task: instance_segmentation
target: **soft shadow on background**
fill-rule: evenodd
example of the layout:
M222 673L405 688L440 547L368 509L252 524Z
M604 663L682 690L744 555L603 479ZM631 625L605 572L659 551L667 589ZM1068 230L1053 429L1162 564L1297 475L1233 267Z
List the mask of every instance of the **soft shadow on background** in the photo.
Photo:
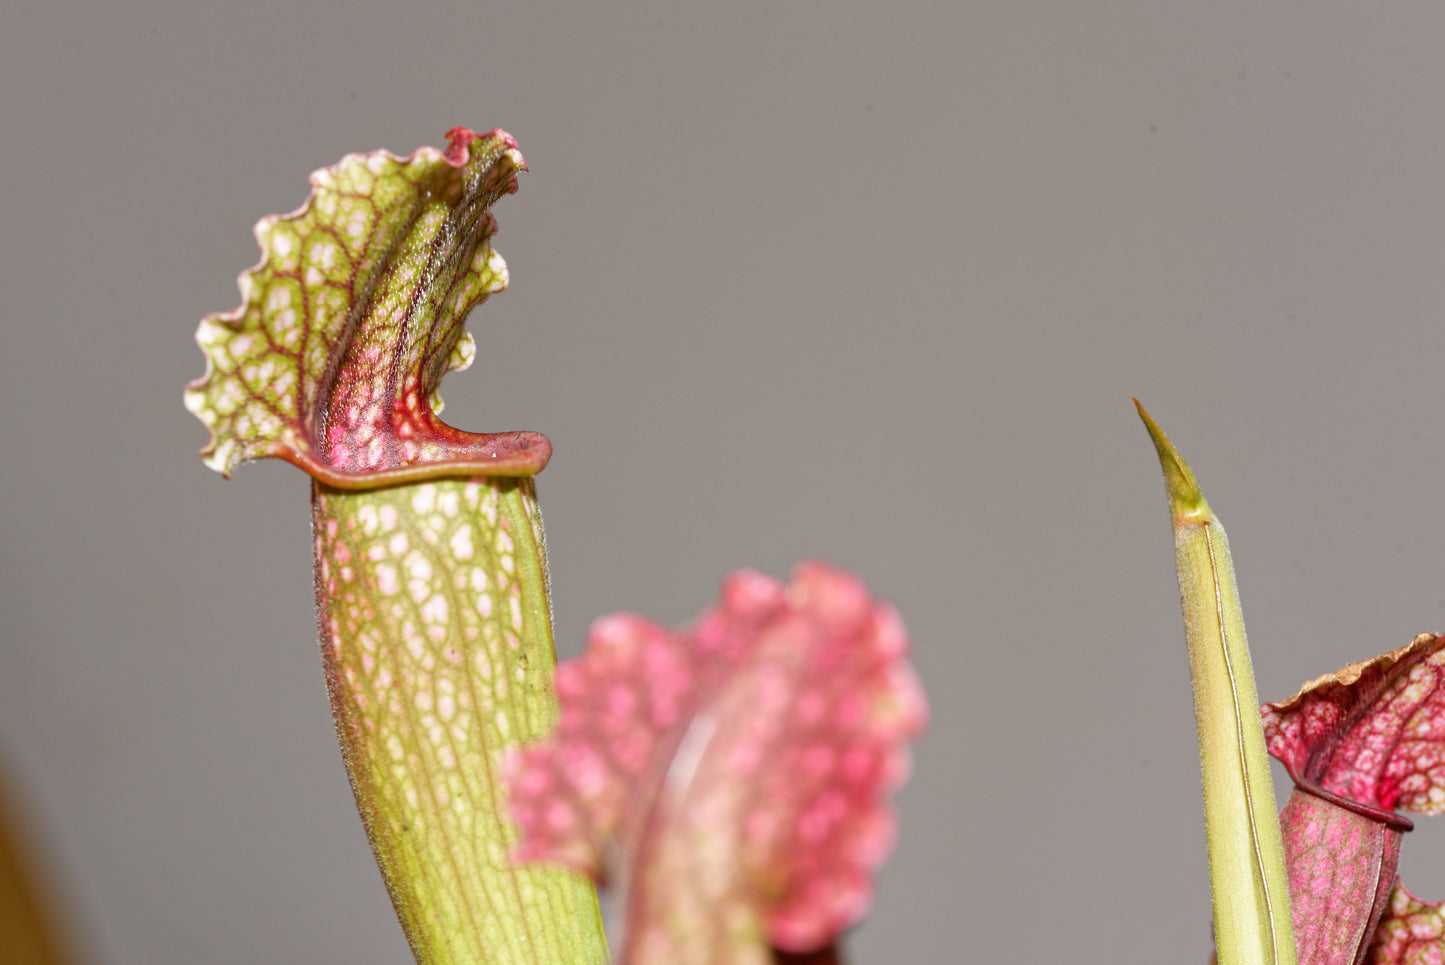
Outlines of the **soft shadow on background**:
M202 372L196 320L238 303L235 275L255 262L254 220L302 202L308 173L350 151L441 144L449 126L507 127L532 166L496 213L514 284L471 317L479 362L444 385L450 422L472 430L545 430L558 453L541 479L562 653L576 653L591 617L625 608L681 623L712 598L723 571L746 564L780 576L809 555L853 567L906 615L935 716L900 804L903 832L872 916L851 943L856 962L1205 961L1209 911L1193 722L1164 498L1153 452L1128 400L1139 396L1189 457L1231 535L1263 698L1285 698L1304 680L1442 628L1445 305L1445 133L1439 124L1444 14L1428 3L1356 11L1337 4L815 4L137 3L73 8L21 0L0 35L3 494L0 522L0 752L89 963L397 963L408 954L367 849L336 749L314 640L306 479L288 465L255 464L226 484L194 456L206 432L180 405L182 384ZM1445 832L1427 819L1405 849L1404 875L1423 897L1445 898Z

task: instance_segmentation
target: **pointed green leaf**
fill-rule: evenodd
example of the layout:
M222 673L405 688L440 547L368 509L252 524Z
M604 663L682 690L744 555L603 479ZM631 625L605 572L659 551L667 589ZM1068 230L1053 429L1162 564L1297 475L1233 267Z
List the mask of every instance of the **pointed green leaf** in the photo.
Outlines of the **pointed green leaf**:
M1233 569L1224 529L1210 509L1189 466L1136 400L1136 405L1156 447L1165 481L1175 536L1177 569L1190 663L1199 737L1216 940L1220 965L1296 965L1296 953L1281 836L1261 725L1256 709L1258 702Z

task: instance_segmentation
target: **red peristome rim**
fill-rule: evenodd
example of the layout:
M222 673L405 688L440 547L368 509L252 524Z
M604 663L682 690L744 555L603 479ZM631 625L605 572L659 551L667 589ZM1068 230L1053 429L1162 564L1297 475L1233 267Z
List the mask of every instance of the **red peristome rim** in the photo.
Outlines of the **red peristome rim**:
M1286 762L1285 766L1297 789L1305 793L1367 818L1402 833L1411 832L1414 828L1413 821L1405 815L1364 804L1326 790L1315 783L1305 780L1296 775L1292 767Z

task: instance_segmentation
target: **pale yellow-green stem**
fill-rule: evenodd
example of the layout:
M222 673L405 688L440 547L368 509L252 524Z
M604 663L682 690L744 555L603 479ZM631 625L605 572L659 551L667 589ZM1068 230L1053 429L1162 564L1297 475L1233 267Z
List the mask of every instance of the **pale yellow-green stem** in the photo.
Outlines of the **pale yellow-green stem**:
M1224 529L1204 498L1193 473L1156 423L1139 405L1140 414L1157 449L1164 476L1175 537L1177 570L1190 663L1199 740L1216 943L1219 965L1294 965L1297 961L1282 842L1239 597Z

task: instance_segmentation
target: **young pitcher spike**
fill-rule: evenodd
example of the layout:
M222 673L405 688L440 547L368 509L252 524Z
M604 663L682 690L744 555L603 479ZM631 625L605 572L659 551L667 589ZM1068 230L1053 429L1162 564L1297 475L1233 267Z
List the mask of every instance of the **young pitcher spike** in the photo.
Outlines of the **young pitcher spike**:
M1296 951L1281 837L1240 603L1225 531L1205 499L1191 470L1160 428L1134 400L1158 453L1165 482L1175 539L1177 572L1190 662L1199 741L1217 953L1220 965L1296 965Z

